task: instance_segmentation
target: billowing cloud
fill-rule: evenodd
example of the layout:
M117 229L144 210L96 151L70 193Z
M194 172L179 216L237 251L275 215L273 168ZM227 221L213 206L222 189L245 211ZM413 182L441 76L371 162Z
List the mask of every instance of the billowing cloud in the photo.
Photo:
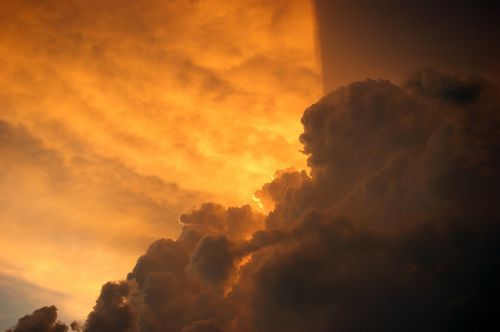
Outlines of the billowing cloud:
M500 127L498 87L479 77L460 79L428 70L415 73L400 86L384 80L356 82L332 92L307 109L302 119L305 131L301 136L311 173L288 171L278 173L275 179L255 194L266 202L274 202L274 208L265 218L248 207L227 209L215 204L208 204L180 218L185 225L178 240L159 240L152 244L125 281L105 285L83 329L88 332L109 330L118 331L377 331L400 330L411 331L474 330L491 331L499 328L497 299L500 294L499 215L496 200L500 186Z
M51 306L49 307L43 307L34 311L31 315L27 315L20 319L18 323L15 328L8 331L11 332L28 332L32 331L49 332L64 332L68 331L68 327L63 323L56 321L57 317L57 310L55 306Z
M495 200L498 195L499 173L500 124L498 88L478 77L461 80L431 71L415 73L403 86L396 86L387 81L356 82L332 92L306 111L302 120L305 130L301 137L311 170L312 179L305 179L298 189L294 181L284 181L288 199L269 216L272 228L293 228L297 234L293 241L282 243L254 258L244 274L251 286L253 303L247 329L263 331L344 330L356 331L377 330L488 330L497 327L495 298L498 294L498 284L492 276L499 273L498 239L500 228Z
M105 331L137 331L139 330L137 313L133 302L131 304L128 300L133 296L134 284L125 282L113 283L106 283L102 288L101 293L97 303L93 311L89 316L86 323L86 330Z

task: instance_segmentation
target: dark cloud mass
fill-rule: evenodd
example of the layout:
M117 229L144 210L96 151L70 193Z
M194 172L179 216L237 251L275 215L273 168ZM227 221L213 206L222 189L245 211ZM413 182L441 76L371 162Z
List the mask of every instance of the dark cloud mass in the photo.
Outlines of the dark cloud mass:
M68 331L68 327L64 324L57 321L57 310L55 306L51 306L49 307L43 307L35 311L31 315L27 315L21 318L15 328L8 330L8 332L29 332L33 331L42 332L64 332Z
M211 203L181 217L183 232L177 240L159 240L153 243L124 281L105 285L83 328L85 332L108 331L292 331L499 331L500 262L498 201L500 182L500 104L498 86L476 76L460 79L429 70L414 73L400 86L384 80L356 82L332 92L307 109L302 118L304 133L300 136L312 173L284 171L255 194L267 206L275 206L266 217L247 207L227 208ZM40 320L38 312L21 319L14 331L36 331L23 329L27 321Z

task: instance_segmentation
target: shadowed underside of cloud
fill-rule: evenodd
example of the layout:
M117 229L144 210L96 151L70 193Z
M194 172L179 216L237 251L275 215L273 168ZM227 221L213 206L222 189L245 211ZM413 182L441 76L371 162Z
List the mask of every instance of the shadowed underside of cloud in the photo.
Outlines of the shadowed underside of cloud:
M266 204L275 206L266 217L247 207L227 208L211 203L181 217L183 232L177 240L159 240L152 244L125 280L104 285L96 304L83 326L84 331L387 331L493 331L499 329L500 262L498 197L500 184L500 104L498 87L477 76L463 80L428 70L415 73L401 87L384 80L356 82L332 92L307 109L302 119L304 131L300 138L311 169L311 177L304 172L282 172L255 194ZM25 331L21 320L14 331Z

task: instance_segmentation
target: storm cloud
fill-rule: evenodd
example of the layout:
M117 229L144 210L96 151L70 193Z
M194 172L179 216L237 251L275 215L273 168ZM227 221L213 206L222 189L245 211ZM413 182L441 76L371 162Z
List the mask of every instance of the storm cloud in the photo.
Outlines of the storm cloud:
M68 327L63 323L57 321L57 309L54 305L49 307L43 307L34 311L31 315L27 315L21 318L15 328L8 330L8 332L29 332L33 331L44 332L64 332L68 331Z
M156 241L140 259L125 281L106 284L83 327L84 331L357 331L494 331L500 328L498 298L500 294L500 235L498 204L500 181L500 103L498 86L478 76L455 78L429 69L413 73L401 86L381 79L355 82L331 92L306 110L302 118L304 131L300 138L311 172L281 171L255 194L271 211L266 217L248 207L226 208L211 202L181 217L183 232L177 240L164 239Z

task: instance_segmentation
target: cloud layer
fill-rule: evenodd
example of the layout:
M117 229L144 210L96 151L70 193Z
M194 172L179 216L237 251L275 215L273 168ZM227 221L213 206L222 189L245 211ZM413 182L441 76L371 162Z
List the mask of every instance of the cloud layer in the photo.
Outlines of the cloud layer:
M106 284L83 327L84 331L368 331L404 330L409 331L475 330L490 331L499 329L498 310L500 255L497 199L500 182L500 127L498 87L480 77L471 77L463 80L428 70L415 73L401 87L384 80L356 82L332 92L307 109L302 119L304 133L300 136L312 173L283 171L255 194L266 204L275 204L266 217L247 207L227 208L211 203L182 216L183 232L177 240L158 239L143 255L125 281Z
M5 120L25 125L52 145L61 145L70 137L90 146L100 154L113 159L119 159L143 173L155 175L168 182L181 179L183 186L192 190L213 191L224 200L241 202L255 190L255 184L266 180L275 168L292 164L301 165L302 159L296 152L298 145L294 138L301 130L296 119L310 100L318 97L320 81L315 61L312 5L305 1L261 1L247 0L223 4L216 0L188 1L184 0L127 2L113 0L103 4L99 1L23 1L2 4L4 10L0 21L1 55L4 74L0 80L0 107ZM222 180L237 168L241 170L233 176L241 191L237 192ZM51 130L54 126L64 127L65 131ZM206 166L202 169L196 168L201 162Z
M93 305L95 294L105 281L121 278L137 258L158 235L176 238L180 232L179 215L208 200L215 200L226 205L240 205L250 201L251 194L278 168L290 165L303 167L304 159L297 151L300 147L295 138L300 132L300 125L296 120L308 103L319 95L320 81L314 53L314 20L310 1L295 0L263 1L247 0L227 2L216 0L131 1L61 0L41 1L0 1L0 189L0 275L15 281L9 287L19 286L19 290L3 294L24 293L23 282L48 291L56 290L63 298L56 303L64 320L83 319ZM0 329L13 324L26 310L10 305L0 316ZM31 310L44 304L33 294L24 301ZM71 282L79 282L79 288L72 287Z

